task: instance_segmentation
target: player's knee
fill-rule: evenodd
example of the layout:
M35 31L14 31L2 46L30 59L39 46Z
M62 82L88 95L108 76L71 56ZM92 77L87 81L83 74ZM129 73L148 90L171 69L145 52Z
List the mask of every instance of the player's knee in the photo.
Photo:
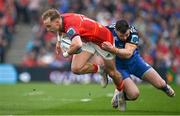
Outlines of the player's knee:
M81 74L81 67L76 66L72 66L71 69L71 71L75 74Z
M128 96L130 100L136 100L139 96L139 91L133 91L133 93L132 93Z

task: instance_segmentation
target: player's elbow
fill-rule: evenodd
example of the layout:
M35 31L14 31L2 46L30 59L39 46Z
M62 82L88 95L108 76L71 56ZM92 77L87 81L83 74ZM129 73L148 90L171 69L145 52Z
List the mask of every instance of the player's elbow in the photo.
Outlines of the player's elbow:
M76 50L74 51L81 49L82 45L82 43L75 43L77 44L72 44L71 47L72 47Z
M82 43L78 43L80 44L77 44L77 49L79 49L83 46Z
M75 48L76 50L76 51L82 48L82 44L76 44Z

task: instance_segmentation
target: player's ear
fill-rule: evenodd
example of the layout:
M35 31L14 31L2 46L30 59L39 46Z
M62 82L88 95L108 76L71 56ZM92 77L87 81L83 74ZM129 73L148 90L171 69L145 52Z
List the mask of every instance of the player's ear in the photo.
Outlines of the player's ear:
M51 22L50 18L48 17L47 19L43 20L43 23L46 24Z

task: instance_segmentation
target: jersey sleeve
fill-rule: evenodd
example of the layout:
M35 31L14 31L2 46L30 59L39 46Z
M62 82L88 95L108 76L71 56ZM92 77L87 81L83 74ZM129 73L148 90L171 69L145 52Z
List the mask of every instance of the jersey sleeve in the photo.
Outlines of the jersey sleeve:
M72 39L76 36L79 35L79 30L75 27L70 27L68 28L66 33L69 38Z
M137 34L132 34L131 37L128 38L127 41L129 43L137 45L139 44L139 38Z
M131 33L127 40L127 42L133 44L138 45L139 43L139 38L137 29L133 26L130 26L130 33Z

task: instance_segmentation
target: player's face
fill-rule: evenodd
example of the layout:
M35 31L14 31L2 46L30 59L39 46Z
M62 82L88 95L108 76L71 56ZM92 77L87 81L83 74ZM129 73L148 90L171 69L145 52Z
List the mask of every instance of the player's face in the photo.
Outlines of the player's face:
M48 19L44 20L44 24L47 30L47 31L54 32L55 33L59 31L59 27L60 27L58 19L54 19L53 21L50 21L49 17Z
M129 29L125 32L127 33L124 33L124 34L118 31L116 31L117 34L119 38L123 41L127 40L127 38L128 38L130 34L130 30Z

